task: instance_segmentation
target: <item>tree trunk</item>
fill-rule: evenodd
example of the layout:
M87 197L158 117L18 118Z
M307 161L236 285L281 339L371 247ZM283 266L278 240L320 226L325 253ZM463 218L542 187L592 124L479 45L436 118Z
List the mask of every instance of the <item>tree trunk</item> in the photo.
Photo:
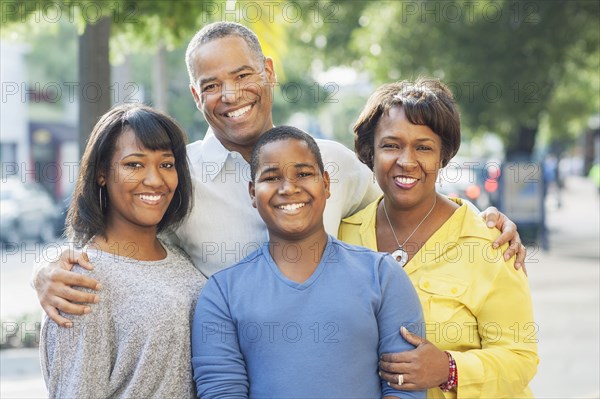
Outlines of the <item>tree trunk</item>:
M506 159L510 161L515 160L531 159L535 143L537 127L520 126L517 131L513 136L512 142L507 144L506 155Z
M168 84L166 62L166 50L164 44L160 43L154 57L153 70L153 85L152 89L153 97L153 106L158 109L166 113L168 112Z
M79 39L79 56L78 60L79 72L79 84L78 88L79 100L79 138L80 154L82 154L89 136L94 126L99 119L111 106L111 97L109 51L109 42L111 26L111 21L110 17L103 17L95 24L87 24L83 34Z

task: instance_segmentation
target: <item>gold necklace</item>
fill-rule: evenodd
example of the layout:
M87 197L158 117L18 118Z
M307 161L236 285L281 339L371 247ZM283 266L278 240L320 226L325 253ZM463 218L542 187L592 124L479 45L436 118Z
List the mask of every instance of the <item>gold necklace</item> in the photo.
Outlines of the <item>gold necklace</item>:
M405 245L408 241L414 234L432 212L437 202L437 194L434 198L434 202L431 208L425 216L406 239L402 244L400 244L393 227L390 219L387 212L384 199L382 199L382 203L385 215L389 225L398 247L391 255L399 264L402 268L407 263L408 259L408 254L404 248Z

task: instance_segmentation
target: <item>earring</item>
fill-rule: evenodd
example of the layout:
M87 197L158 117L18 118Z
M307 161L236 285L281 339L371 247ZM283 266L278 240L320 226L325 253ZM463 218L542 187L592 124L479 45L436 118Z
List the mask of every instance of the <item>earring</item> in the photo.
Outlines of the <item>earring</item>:
M99 191L99 203L101 211L105 210L104 209L104 206L102 198L102 190L103 186L100 186Z
M372 179L373 183L376 183L377 179L376 181L376 176L374 172L372 172Z
M438 184L440 188L443 186L442 181L443 183L442 176L442 170L444 169L439 169L438 172Z

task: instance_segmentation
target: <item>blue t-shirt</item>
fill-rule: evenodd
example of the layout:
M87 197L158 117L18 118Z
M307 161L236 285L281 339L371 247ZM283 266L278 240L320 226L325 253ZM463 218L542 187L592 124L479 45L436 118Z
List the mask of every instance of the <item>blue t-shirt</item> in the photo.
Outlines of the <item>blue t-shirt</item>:
M309 279L302 283L291 281L283 275L271 257L267 244L236 265L216 273L210 278L198 300L192 327L192 362L198 395L205 399L217 397L289 398L379 398L383 395L401 396L378 377L378 360L381 353L400 352L414 348L399 335L399 328L403 325L420 335L424 335L421 305L414 288L403 269L388 255L343 243L330 236L319 265ZM426 391L400 391L403 398L425 398ZM296 248L289 248L289 257L297 256Z

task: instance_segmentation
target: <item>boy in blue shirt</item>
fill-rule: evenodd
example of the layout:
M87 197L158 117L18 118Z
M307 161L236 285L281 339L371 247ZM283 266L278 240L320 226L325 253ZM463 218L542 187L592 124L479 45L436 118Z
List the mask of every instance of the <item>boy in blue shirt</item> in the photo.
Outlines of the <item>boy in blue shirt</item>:
M405 272L390 256L340 242L326 233L323 224L323 213L329 193L330 180L315 142L308 134L290 126L279 126L262 135L254 148L250 164L252 180L249 184L250 197L269 230L269 242L237 264L214 274L205 287L197 303L192 330L192 362L198 395L204 399L225 397L290 398L361 398L400 397L400 392L389 387L377 374L379 357L382 353L399 352L414 348L397 333L401 325L423 334L423 315L417 295ZM425 398L425 391L402 391L402 398Z

